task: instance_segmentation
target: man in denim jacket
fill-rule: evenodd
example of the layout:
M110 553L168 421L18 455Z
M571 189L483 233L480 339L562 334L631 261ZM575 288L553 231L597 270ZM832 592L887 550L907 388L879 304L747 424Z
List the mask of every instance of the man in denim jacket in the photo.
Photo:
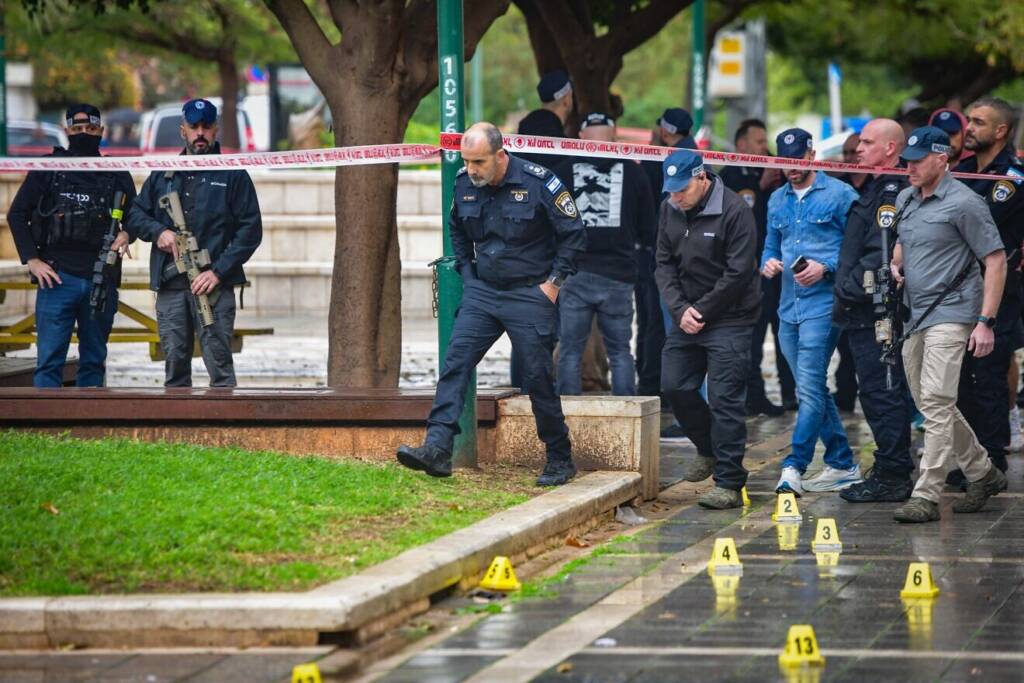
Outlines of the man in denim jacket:
M848 184L822 173L793 168L786 173L788 183L773 193L769 200L766 242L761 262L762 274L769 278L782 275L782 289L779 313L782 351L796 378L799 408L792 440L792 452L784 461L777 492L831 491L843 489L861 480L860 468L856 465L834 401L828 391L826 378L829 362L837 343L839 330L832 325L834 275L843 238L848 211L858 195ZM812 136L806 131L794 127L779 134L776 140L779 157L813 160ZM819 437L825 445L825 467L819 476L804 481L802 477L811 461Z

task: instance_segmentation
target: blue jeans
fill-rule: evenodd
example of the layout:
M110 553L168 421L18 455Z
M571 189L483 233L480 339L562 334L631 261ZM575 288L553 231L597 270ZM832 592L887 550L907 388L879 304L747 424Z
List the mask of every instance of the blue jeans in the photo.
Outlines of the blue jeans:
M779 335L782 351L794 373L799 403L798 415L792 438L792 453L783 461L783 467L795 467L803 474L812 460L817 440L821 439L826 448L824 459L826 464L838 469L849 469L854 466L852 452L835 404L828 390L826 381L829 362L837 344L840 330L833 326L830 315L807 319L797 324L781 321Z
M60 387L73 329L77 323L79 362L76 385L80 387L99 387L105 384L105 361L107 354L107 344L117 307L117 290L110 286L106 309L93 320L89 303L92 284L90 280L78 277L62 271L57 271L62 283L53 288L40 287L37 292L35 309L37 336L37 364L33 383L35 387Z
M614 395L635 395L635 366L630 350L633 314L633 285L581 270L566 281L559 294L558 300L561 326L558 368L558 391L560 395L577 395L581 394L581 361L595 314L608 357L612 376L612 390Z

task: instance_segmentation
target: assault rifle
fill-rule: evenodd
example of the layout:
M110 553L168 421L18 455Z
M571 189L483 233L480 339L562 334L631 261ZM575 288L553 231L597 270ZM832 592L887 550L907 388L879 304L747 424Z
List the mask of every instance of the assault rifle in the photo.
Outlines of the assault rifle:
M871 295L874 308L875 326L875 338L882 348L881 360L886 369L886 388L892 390L892 371L896 364L896 352L902 341L900 334L902 330L902 312L901 293L891 271L892 246L890 237L895 230L907 205L905 203L903 209L893 217L891 223L884 221L879 222L881 242L882 264L878 271L865 271L863 277L864 292Z
M177 253L175 265L179 273L186 274L190 287L201 271L210 267L211 263L208 250L199 248L197 239L187 228L178 193L173 191L159 198L159 205L170 215L175 228L175 242ZM195 295L202 325L206 327L212 325L214 321L211 304L215 302L219 292L214 291L209 294Z
M125 193L121 191L115 191L111 211L111 222L107 231L104 235L103 243L93 270L90 298L90 315L94 320L101 313L105 311L109 295L109 287L119 259L119 252L111 248L121 230L121 225L126 197Z

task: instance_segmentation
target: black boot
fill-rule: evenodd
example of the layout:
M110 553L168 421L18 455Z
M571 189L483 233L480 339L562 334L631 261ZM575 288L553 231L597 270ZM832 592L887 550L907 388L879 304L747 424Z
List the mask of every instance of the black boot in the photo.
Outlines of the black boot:
M868 502L903 502L909 499L913 490L913 483L909 475L901 476L880 471L876 468L872 468L867 477L861 482L854 484L840 492L840 497L849 502L855 503Z
M554 460L548 459L542 473L538 478L536 482L537 486L546 487L557 486L565 484L575 476L577 471L571 459L567 460Z
M404 466L410 469L425 472L430 476L442 478L452 476L452 466L451 462L452 456L450 452L438 446L430 444L417 447L402 445L397 449L397 459Z

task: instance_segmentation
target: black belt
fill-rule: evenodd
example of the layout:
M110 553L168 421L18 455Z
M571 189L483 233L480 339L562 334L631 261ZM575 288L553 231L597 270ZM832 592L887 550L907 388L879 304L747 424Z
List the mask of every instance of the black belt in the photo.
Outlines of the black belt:
M503 282L494 282L481 278L482 281L489 286L499 290L509 290L517 288L538 285L548 280L546 276L532 277Z

